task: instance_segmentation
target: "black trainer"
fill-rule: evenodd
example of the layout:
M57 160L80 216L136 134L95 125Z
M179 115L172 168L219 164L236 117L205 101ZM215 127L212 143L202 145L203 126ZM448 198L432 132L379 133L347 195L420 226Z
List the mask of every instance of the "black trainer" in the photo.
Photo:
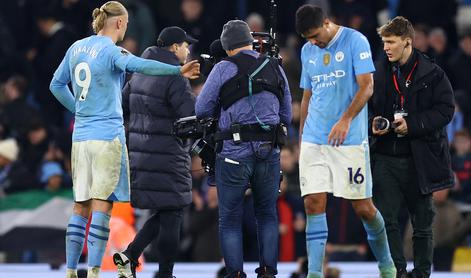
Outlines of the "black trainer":
M270 267L266 266L262 267L260 267L255 270L255 271L258 275L257 274L257 278L272 278L276 277L277 271Z
M127 256L125 252L118 252L113 255L113 261L116 266L117 266L118 278L136 278L136 269L138 265L139 267L139 263L133 260Z

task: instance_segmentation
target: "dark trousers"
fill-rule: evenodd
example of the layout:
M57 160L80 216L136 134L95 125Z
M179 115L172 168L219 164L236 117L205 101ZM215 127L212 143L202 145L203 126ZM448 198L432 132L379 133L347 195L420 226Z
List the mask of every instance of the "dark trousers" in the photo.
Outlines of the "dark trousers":
M161 210L152 215L138 232L135 238L129 245L125 253L130 256L133 260L137 261L138 257L142 254L143 250L151 243L154 238L157 238L157 242L159 254L159 277L170 278L172 277L174 263L178 253L178 249L183 210L181 209L177 209L173 210Z
M242 223L244 209L244 197L249 184L252 190L254 203L254 209L258 242L260 270L267 270L267 273L276 274L277 270L278 248L278 241L279 235L278 230L277 203L280 174L280 155L278 149L267 155L268 150L260 149L257 157L267 157L263 160L258 159L254 156L242 159L235 163L227 160L220 156L216 160L216 182L218 191L219 209L219 231L220 243L228 275L225 278L237 277L238 273L243 272L243 246Z
M407 262L404 257L403 250L403 240L398 220L398 215L401 208L405 205L408 211L411 221L413 229L413 239L414 273L419 277L430 277L433 254L433 240L432 227L433 219L435 214L431 194L424 195L420 193L417 181L416 171L412 157L396 157L378 154L374 154L372 164L373 188L373 201L383 216L385 223L391 254L397 269L406 269Z

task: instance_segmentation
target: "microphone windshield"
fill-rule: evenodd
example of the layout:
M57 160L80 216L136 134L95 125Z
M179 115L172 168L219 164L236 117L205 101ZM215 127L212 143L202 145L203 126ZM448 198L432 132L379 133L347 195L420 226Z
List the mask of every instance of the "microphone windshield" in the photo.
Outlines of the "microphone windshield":
M220 38L216 40L214 40L210 45L210 55L216 58L223 58L227 56L226 52L225 51L222 46Z

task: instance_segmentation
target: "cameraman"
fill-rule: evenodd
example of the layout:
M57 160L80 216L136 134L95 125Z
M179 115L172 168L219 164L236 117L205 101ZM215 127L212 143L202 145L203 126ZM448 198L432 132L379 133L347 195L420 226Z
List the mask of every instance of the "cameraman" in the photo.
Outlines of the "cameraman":
M249 186L254 193L254 205L260 254L260 267L256 269L257 277L274 277L277 273L278 245L278 224L276 204L278 194L280 174L280 151L278 146L280 127L280 121L286 125L291 121L291 97L285 75L277 60L258 53L253 50L253 38L246 23L239 20L233 20L225 23L221 36L221 43L229 57L215 65L196 101L196 114L198 118L219 116L218 131L215 136L218 141L217 156L215 167L215 180L218 188L219 210L219 235L224 259L229 277L247 277L243 270L242 222L244 195ZM251 91L248 76L253 76Z
M129 121L129 142L131 174L131 203L133 207L144 209L152 209L156 212L150 217L124 252L115 253L114 260L118 267L119 277L135 277L135 269L139 256L151 241L156 237L159 254L159 278L172 278L174 263L177 257L181 223L182 223L183 208L191 203L192 198L191 193L190 158L188 149L180 140L172 135L172 123L179 118L194 115L195 98L192 93L188 79L181 76L166 76L152 77L139 74L134 74L123 90L123 110ZM186 62L189 52L189 44L198 41L191 37L181 28L174 26L164 28L159 35L156 46L151 46L143 52L142 57L155 60L173 65L179 65Z
M453 187L453 176L450 166L450 155L445 126L452 120L454 109L452 88L446 75L440 67L412 46L414 30L410 22L403 17L397 17L378 29L388 59L378 63L374 75L374 93L369 105L373 136L372 141L372 153L373 199L385 220L390 249L397 271L397 277L430 277L433 252L432 224L434 216L434 209L432 203L432 192ZM404 202L408 210L414 231L413 241L414 267L411 276L407 276L406 263L403 253L398 214Z

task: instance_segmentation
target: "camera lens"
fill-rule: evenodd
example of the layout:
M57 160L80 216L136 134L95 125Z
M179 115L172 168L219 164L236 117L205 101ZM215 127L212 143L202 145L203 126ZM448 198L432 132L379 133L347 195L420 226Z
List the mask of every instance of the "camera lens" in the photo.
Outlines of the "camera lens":
M381 117L381 118L376 119L375 123L375 127L376 129L381 131L385 130L389 128L390 124L388 119L384 118Z

